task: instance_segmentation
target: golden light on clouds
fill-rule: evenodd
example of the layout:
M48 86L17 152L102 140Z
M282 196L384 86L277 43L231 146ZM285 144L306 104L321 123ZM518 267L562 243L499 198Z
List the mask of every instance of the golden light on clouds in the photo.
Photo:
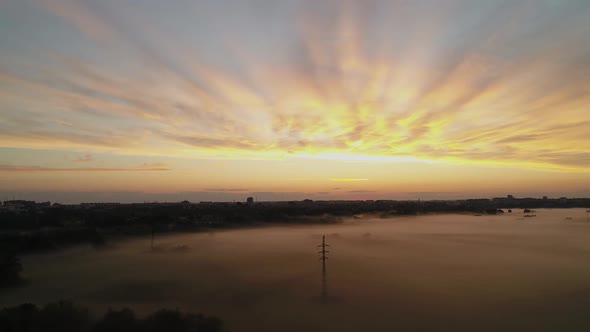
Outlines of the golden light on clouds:
M143 164L143 165L135 167L107 168L105 167L81 167L59 168L32 166L22 166L4 165L0 165L0 172L127 172L160 171L168 171L169 169L167 165L163 164Z
M51 149L119 155L218 160L321 160L368 163L447 165L473 165L584 173L590 172L590 58L590 44L583 42L590 31L588 6L537 1L503 4L476 4L465 1L441 1L420 3L327 1L323 3L280 1L254 10L246 4L232 4L235 15L218 21L206 17L225 17L229 9L211 2L189 5L172 4L167 18L145 3L132 8L123 3L95 3L37 0L21 9L44 14L39 24L48 27L41 37L51 42L33 42L33 50L5 47L0 62L0 146L21 149ZM328 177L330 181L367 181L369 175ZM19 3L9 4L6 8L19 8ZM20 38L31 38L25 30Z
M355 182L364 181L368 181L368 179L364 178L330 178L330 181L337 182Z

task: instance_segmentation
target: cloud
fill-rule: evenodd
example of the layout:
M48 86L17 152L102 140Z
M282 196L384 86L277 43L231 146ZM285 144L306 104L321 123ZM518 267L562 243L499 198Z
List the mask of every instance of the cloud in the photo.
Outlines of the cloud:
M364 178L330 178L330 181L337 182L356 182L363 181L367 181L370 179Z
M74 160L73 160L74 162L83 163L91 162L95 161L95 160L92 155L88 154L87 155L81 156Z
M231 24L179 3L170 6L170 15L163 17L147 3L131 8L108 2L98 4L69 1L35 0L50 18L62 21L83 37L61 45L58 34L46 20L39 20L40 31L47 29L48 45L55 44L55 50L32 43L33 52L21 54L8 48L7 55L0 60L0 96L5 106L0 111L0 146L23 148L53 148L171 156L260 159L282 156L337 156L383 158L395 162L405 158L452 163L506 165L535 169L589 171L590 140L587 135L590 94L587 38L589 13L577 13L575 5L561 4L560 11L514 3L497 6L462 6L438 5L436 13L423 6L382 1L371 5L338 2L299 6L295 12L282 4L276 4L276 37L270 36L263 46L254 36L265 31L266 21L250 21L247 15L235 17ZM14 28L15 39L31 40L24 29ZM216 28L215 39L210 36L202 27ZM233 36L231 42L217 36ZM294 29L288 22L299 22Z
M204 191L219 192L241 192L248 191L248 189L238 188L208 188L203 190L206 190Z
M167 171L170 169L164 164L157 163L155 164L149 164L145 163L137 167L119 167L115 168L103 167L70 168L47 167L41 166L26 166L4 165L0 165L0 172L130 172L153 171Z
M85 35L93 40L100 41L104 41L112 38L114 32L112 28L109 24L92 12L92 10L79 1L59 0L36 0L36 3L44 8L49 12L57 16L62 18L85 34Z

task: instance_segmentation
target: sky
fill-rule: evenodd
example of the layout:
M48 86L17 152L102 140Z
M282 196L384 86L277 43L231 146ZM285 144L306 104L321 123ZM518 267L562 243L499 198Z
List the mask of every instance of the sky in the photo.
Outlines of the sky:
M0 200L16 198L70 202L90 201L201 200L243 200L251 194L260 200L323 199L443 199L505 195L589 197L590 185L590 3L586 0L423 0L419 1L273 0L161 1L151 0L0 0Z

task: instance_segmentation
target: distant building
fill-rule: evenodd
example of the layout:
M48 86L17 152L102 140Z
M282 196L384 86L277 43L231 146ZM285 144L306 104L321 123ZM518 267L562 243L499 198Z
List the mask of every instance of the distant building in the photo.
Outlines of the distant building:
M514 197L513 195L507 195L507 198L511 200L515 198Z
M543 200L547 200L549 198L547 196L543 196Z
M4 201L4 206L10 208L18 209L35 207L36 203L35 201L17 200L10 200L8 201Z
M252 197L248 197L246 202L248 205L252 205L254 202L254 198Z

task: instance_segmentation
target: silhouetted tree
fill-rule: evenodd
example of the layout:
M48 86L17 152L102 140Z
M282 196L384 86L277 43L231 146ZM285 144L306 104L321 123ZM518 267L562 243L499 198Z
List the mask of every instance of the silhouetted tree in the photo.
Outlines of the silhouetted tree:
M118 311L110 310L104 315L102 319L96 322L91 319L87 309L81 307L77 307L70 302L60 301L61 302L47 304L44 308L38 309L34 304L23 304L19 306L0 310L0 332L7 332L133 332L219 332L222 328L222 321L217 318L204 316L200 314L183 313L177 310L162 309L148 316L143 320L137 319L135 313L130 309L126 308Z
M83 308L77 308L70 302L61 301L56 303L50 303L40 310L33 304L25 304L12 308L6 308L0 311L0 331L5 332L84 332L90 330L91 321L87 310Z
M139 323L134 312L130 309L126 308L119 311L109 310L105 315L102 320L97 323L94 330L96 332L134 332L139 331Z
M94 228L90 235L90 240L92 244L95 248L100 248L105 246L106 242L106 241L103 235L95 228Z
M22 281L20 274L23 269L19 259L16 255L10 254L0 254L0 286L11 286L17 284Z
M74 306L73 303L66 301L58 301L60 302L47 304L39 313L38 318L38 326L40 331L53 332L82 332L90 330L91 323L89 314L87 309Z
M177 310L162 309L152 314L145 319L143 331L150 332L216 332L221 330L222 324L221 320L213 317L206 317L202 315L190 314L184 314Z
M154 313L147 317L144 323L144 331L157 332L173 331L178 332L185 332L191 331L189 323L185 320L182 314L177 310L171 310L163 309Z
M0 331L7 332L28 332L39 331L36 327L39 311L35 305L29 303L23 304L17 307L3 309L0 313Z

